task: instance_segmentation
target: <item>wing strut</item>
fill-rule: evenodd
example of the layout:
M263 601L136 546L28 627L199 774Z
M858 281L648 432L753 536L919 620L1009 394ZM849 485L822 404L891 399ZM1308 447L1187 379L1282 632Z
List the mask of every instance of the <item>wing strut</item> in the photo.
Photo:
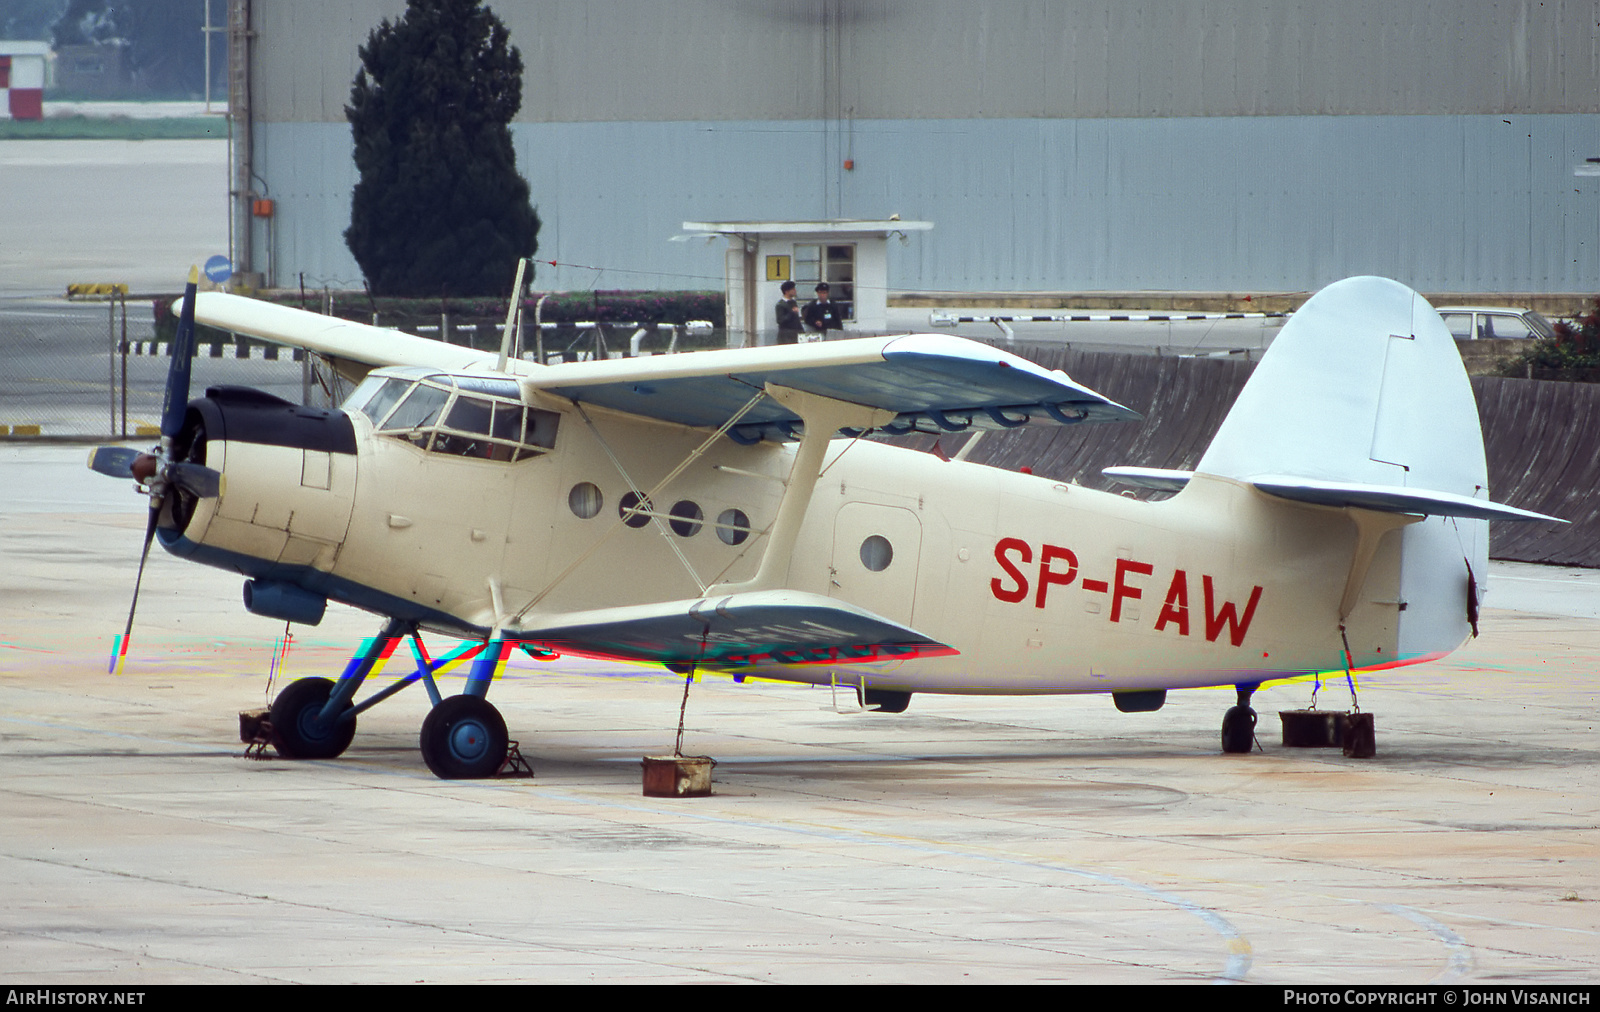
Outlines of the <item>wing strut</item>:
M706 596L781 589L785 586L795 543L820 474L828 445L840 428L867 429L880 427L894 420L896 412L885 409L876 409L770 383L765 384L765 393L797 413L804 423L804 433L757 572L750 580L716 585L706 590Z
M517 266L512 296L503 330L499 356L495 367L497 372L505 372L514 333L521 328L517 326L521 307L522 287L525 269L528 263L527 258L518 258Z
M672 536L662 515L655 508L653 496L657 494L711 445L710 439L693 451L648 493L644 492L629 474L581 404L575 402L574 406L594 437L630 490L640 501L635 507L619 518L624 521L635 515L646 515L692 579L700 593L704 594L708 585L700 577ZM739 413L740 417L764 395L759 393Z

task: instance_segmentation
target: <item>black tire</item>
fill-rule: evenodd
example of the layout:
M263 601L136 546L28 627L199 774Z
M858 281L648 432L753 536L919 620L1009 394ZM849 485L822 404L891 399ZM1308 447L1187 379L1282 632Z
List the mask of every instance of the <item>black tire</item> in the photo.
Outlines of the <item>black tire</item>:
M493 776L503 764L509 748L509 738L504 720L496 708L481 697L458 695L444 699L430 711L423 723L420 735L420 747L424 761L430 770L440 779L479 779Z
M1254 746L1257 715L1253 709L1243 706L1234 706L1227 711L1223 720L1221 732L1222 752L1233 754L1240 754L1252 752Z
M350 745L356 730L355 719L335 720L325 724L319 724L316 718L332 694L334 683L326 677L308 677L294 681L277 696L270 709L274 748L281 757L292 759L330 759L341 755Z
M869 707L876 706L879 713L903 713L908 707L912 693L868 688L863 691L863 705Z

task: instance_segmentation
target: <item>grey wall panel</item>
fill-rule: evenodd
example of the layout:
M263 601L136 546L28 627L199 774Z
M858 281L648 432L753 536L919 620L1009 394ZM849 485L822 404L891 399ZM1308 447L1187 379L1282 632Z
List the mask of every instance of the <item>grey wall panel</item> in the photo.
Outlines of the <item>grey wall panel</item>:
M543 0L496 5L525 59L523 122L1158 117L1600 112L1600 0L1339 0L1119 0L1015 0L994 4L939 0ZM255 3L258 117L267 121L339 121L356 68L356 49L376 24L403 11L402 0L276 0Z
M1596 196L1590 180L1573 178L1571 167L1600 145L1594 117L1427 117L1253 117L1224 120L1092 120L1073 123L972 121L944 125L940 138L900 138L880 156L895 159L895 210L936 221L921 271L930 287L1303 290L1354 273L1382 273L1434 290L1571 291L1595 285ZM858 177L871 174L877 156L870 139L857 135ZM968 284L954 284L945 260L954 251ZM865 205L846 200L844 215L865 213ZM1030 179L1048 180L1033 193Z
M303 271L308 288L360 289L362 276L344 245L342 234L349 223L350 197L356 180L349 126L341 124L307 124L290 127L288 137L282 124L258 127L258 173L268 182L267 192L275 201L271 257L277 283L284 287L296 287Z
M930 219L936 228L890 248L891 287L944 290L1141 290L1306 291L1352 274L1381 273L1428 291L1585 292L1600 283L1600 187L1571 168L1600 149L1600 116L1142 118L1138 119L874 121L857 123L852 140L857 169L846 173L828 153L828 123L762 122L516 124L517 155L543 219L539 257L584 267L540 267L539 283L548 288L721 287L721 247L670 241L685 220L800 219L818 216ZM276 261L281 284L300 271L337 282L359 277L342 244L353 177L348 128L340 124L266 124L259 139L261 169L278 204Z
M345 122L343 110L359 65L358 50L373 29L385 18L393 20L405 12L405 0L347 0L330 4L312 0L259 0L252 4L253 48L252 98L257 121Z

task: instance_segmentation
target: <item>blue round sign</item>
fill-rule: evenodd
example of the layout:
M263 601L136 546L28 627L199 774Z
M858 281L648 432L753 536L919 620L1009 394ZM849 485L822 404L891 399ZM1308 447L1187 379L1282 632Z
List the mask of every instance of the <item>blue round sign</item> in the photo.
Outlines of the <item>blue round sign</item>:
M219 284L228 280L232 273L232 265L228 257L219 254L213 256L206 261L203 269L207 278L213 282Z

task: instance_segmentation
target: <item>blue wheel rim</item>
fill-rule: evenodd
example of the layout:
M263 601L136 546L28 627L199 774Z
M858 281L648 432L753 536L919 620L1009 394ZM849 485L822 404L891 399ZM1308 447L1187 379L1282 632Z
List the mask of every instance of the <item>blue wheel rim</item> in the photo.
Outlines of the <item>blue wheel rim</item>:
M476 720L465 720L458 723L449 730L447 740L451 753L459 760L468 762L480 759L486 754L490 736L485 726Z

